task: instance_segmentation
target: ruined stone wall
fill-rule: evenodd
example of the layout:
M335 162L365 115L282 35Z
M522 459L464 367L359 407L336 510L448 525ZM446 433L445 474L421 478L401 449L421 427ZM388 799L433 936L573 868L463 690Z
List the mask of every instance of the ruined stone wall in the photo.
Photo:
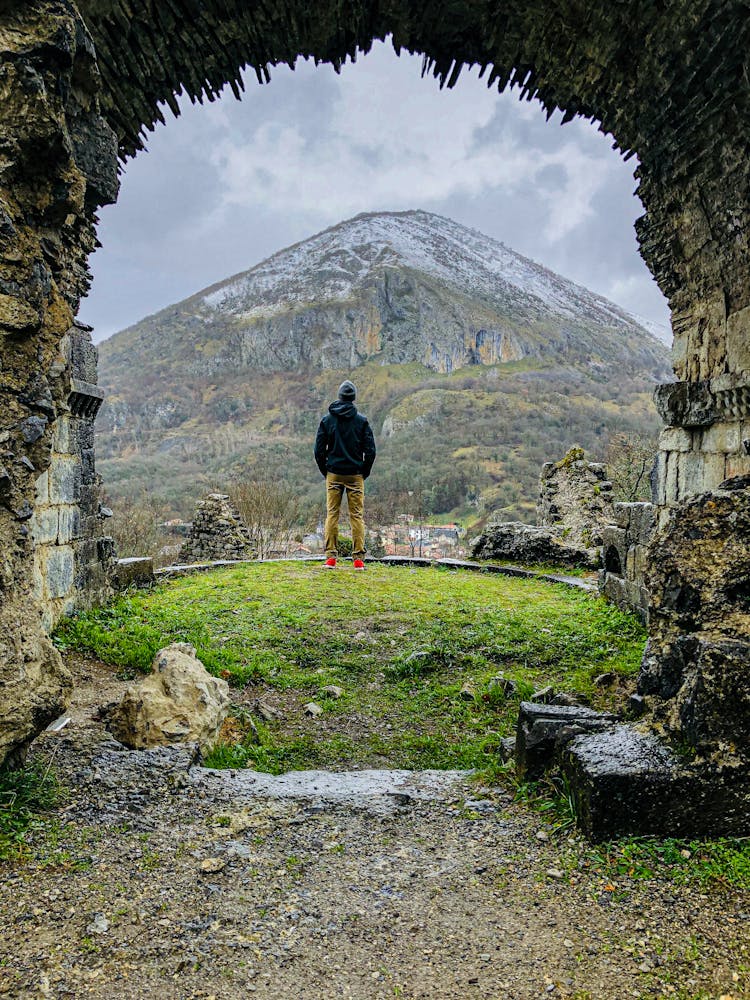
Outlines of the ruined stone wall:
M49 2L5 3L0 8L0 364L0 760L17 753L64 708L71 678L47 635L44 610L36 592L36 546L32 528L39 480L50 468L54 441L63 446L65 430L56 431L57 420L67 415L71 376L65 350L65 335L72 329L75 310L88 282L87 257L95 245L94 213L97 205L114 200L117 190L117 138L100 113L99 98L101 83L93 42L73 3Z
M237 509L226 494L212 493L203 498L197 505L189 536L181 547L178 558L181 562L190 563L218 560L233 560L254 558L255 552L249 532Z
M29 523L34 544L34 595L41 607L44 626L49 632L62 616L106 600L112 593L110 581L114 565L113 542L105 533L105 522L111 512L100 503L100 480L95 471L94 448L94 422L104 394L97 384L97 354L86 328L76 324L61 341L61 356L71 380L66 403L61 402L54 424L49 468L37 479L33 515Z
M586 462L582 448L572 448L561 461L544 463L540 477L540 489L537 505L537 522L540 526L553 527L564 542L592 549L602 544L602 530L612 522L612 484L607 478L607 470L605 464Z
M601 592L617 606L635 611L646 622L648 617L649 596L646 580L648 546L654 531L656 510L653 504L641 502L629 503L615 503L613 509L614 523L605 527L602 533L603 550L599 584Z

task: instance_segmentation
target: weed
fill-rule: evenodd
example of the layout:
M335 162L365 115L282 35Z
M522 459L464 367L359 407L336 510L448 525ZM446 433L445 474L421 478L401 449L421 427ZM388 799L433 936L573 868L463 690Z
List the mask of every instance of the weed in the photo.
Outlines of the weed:
M61 791L56 779L49 766L37 763L18 769L0 768L0 860L6 860L23 855L25 834L37 814L53 808L59 800Z

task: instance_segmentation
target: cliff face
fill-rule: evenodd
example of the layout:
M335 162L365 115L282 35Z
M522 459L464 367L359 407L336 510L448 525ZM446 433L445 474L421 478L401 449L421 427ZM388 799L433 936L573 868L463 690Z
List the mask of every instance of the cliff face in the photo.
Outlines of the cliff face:
M652 385L669 374L666 348L619 307L568 281L477 232L426 212L367 214L337 225L112 337L100 346L100 379L109 395L98 422L102 468L112 495L152 488L155 475L176 509L190 513L201 475L218 489L231 476L272 465L314 497L317 473L310 461L310 438L340 379L350 376L359 384L360 401L383 445L372 489L412 490L416 482L453 483L442 502L451 510L470 492L519 513L527 495L529 514L540 464L576 443L600 454L609 427L642 431L657 425L650 399Z
M448 220L425 212L362 214L277 254L253 268L137 324L101 347L104 378L135 347L140 362L177 360L187 375L206 375L245 368L261 371L290 371L308 368L353 369L371 360L383 364L417 363L442 374L478 364L490 365L530 358L617 368L629 374L667 372L664 348L620 308L525 258L500 243Z

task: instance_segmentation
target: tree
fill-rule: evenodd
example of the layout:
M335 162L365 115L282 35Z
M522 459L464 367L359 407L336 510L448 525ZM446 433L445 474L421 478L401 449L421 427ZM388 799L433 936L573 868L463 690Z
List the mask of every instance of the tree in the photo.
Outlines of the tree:
M113 517L107 526L114 540L118 557L149 556L155 557L163 546L173 540L165 532L161 525L165 516L165 509L163 503L144 492L138 498L123 498L113 504Z
M658 447L658 439L656 434L645 434L637 432L619 432L611 435L605 456L609 477L613 484L613 494L616 500L630 502L651 500L650 480L649 475Z
M234 483L230 488L230 496L247 527L258 558L268 558L273 552L284 552L288 549L299 521L300 509L298 498L291 486L269 477Z

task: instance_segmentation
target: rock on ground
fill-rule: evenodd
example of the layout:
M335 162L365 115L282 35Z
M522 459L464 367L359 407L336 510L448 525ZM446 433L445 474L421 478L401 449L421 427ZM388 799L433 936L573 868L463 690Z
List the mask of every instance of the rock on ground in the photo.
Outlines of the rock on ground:
M508 560L528 564L546 564L588 568L596 568L599 563L598 550L567 544L560 539L555 529L530 525L519 522L502 522L489 525L474 544L472 554L475 558Z
M174 643L156 653L152 667L153 673L129 687L120 701L108 714L108 727L117 740L134 750L177 743L194 742L206 749L213 743L228 712L230 702L227 682L210 675L195 654L195 648L185 643Z

